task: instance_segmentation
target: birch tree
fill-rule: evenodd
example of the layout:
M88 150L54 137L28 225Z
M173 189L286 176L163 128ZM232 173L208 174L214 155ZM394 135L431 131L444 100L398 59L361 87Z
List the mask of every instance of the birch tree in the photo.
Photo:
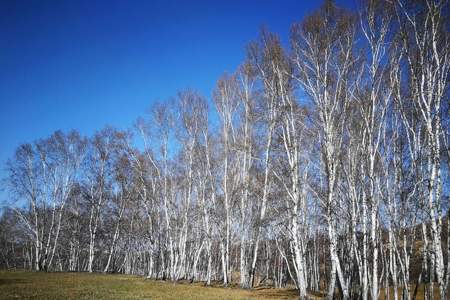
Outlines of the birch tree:
M263 134L264 138L263 155L262 161L264 173L262 196L259 207L259 213L256 220L255 239L253 248L252 261L249 279L249 286L254 287L254 282L259 246L263 227L265 222L269 193L271 174L270 168L271 160L271 154L273 135L277 120L277 115L279 103L277 100L275 92L275 82L273 77L269 76L269 71L271 66L270 49L274 43L271 37L267 32L263 32L260 43L254 43L250 44L248 52L249 59L254 67L260 81L262 81L263 90L263 94L261 98L260 109L262 116L260 117L265 130Z
M86 180L85 184L86 196L88 202L89 208L89 252L87 270L89 272L94 272L94 262L96 251L96 246L98 230L101 225L103 210L105 203L111 199L112 179L112 166L114 157L114 153L116 145L117 132L111 128L107 128L96 133L90 142L90 149L86 164Z
M58 131L48 138L40 140L33 145L27 144L20 146L16 152L14 160L10 160L7 165L9 176L8 182L12 190L19 196L27 199L27 204L30 208L31 214L26 216L19 210L15 210L33 237L35 246L34 256L35 270L47 270L51 269L58 243L66 203L73 189L80 165L84 156L85 141L76 131L66 135Z
M441 239L443 214L442 207L441 155L442 127L442 102L448 88L448 77L450 63L448 25L448 12L443 10L449 7L447 1L425 1L418 3L413 7L402 1L397 2L397 12L404 36L404 55L408 70L408 75L412 104L420 120L423 124L424 136L424 156L425 172L424 176L427 192L424 201L431 228L432 259L436 275L436 280L438 284L441 299L445 299L447 295L447 284L443 248Z
M295 26L293 31L292 42L294 53L293 61L297 69L296 79L305 91L312 99L317 108L320 122L320 137L322 148L322 162L326 179L326 197L323 204L328 225L329 247L331 262L331 273L327 298L333 298L335 283L337 276L344 298L349 298L349 292L346 274L344 274L338 254L337 243L337 222L335 211L340 206L339 199L336 195L336 186L339 174L339 159L342 143L344 118L349 96L352 92L347 88L352 88L350 77L355 60L353 48L355 30L353 17L330 2L326 2L318 12L306 18L303 23Z
M221 121L222 131L223 155L222 193L225 218L224 223L224 236L221 242L223 282L226 287L229 283L231 270L230 269L231 225L231 213L233 185L232 178L232 162L233 155L232 146L235 140L234 117L238 105L237 96L236 78L225 76L218 81L217 88L215 92L214 98Z

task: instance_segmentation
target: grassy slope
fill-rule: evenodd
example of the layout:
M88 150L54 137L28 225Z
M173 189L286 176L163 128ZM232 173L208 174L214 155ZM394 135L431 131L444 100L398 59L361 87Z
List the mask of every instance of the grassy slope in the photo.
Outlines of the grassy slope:
M205 287L200 284L175 284L168 282L146 280L142 277L127 275L111 275L80 273L46 273L24 272L0 272L0 299L7 299L100 299L296 299L296 290L278 289L258 289L251 291L231 288L211 287Z

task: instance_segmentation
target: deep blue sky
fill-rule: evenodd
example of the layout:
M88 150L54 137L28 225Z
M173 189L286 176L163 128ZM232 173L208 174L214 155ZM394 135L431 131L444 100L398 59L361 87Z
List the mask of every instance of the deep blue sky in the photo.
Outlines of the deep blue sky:
M0 0L0 162L2 169L6 160L13 155L14 150L19 144L47 136L57 129L67 130L76 129L83 134L89 135L108 124L124 129L130 127L137 117L144 114L153 101L166 99L182 88L195 88L209 98L216 81L223 72L233 72L245 57L245 47L248 42L257 38L261 24L280 35L287 42L290 25L319 6L322 1L248 1L175 1L171 0L151 1L98 1ZM0 201L6 197L4 192L0 197ZM6 174L1 170L0 178Z

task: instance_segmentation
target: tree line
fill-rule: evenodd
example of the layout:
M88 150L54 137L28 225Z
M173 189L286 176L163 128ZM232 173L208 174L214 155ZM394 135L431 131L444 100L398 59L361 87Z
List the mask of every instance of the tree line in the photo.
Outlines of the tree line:
M211 102L194 90L184 90L168 101L154 104L146 117L139 119L131 129L123 131L108 127L87 138L73 132L57 131L49 137L19 146L7 165L6 188L17 202L4 211L0 218L0 267L52 271L117 272L142 275L153 279L219 282L226 286L237 282L243 289L267 284L275 287L296 286L300 299L305 299L310 291L325 291L328 299L378 299L382 293L397 300L416 298L418 284L425 284L425 299L432 299L437 290L442 300L448 297L450 239L448 221L450 152L449 71L450 62L449 13L448 0L393 1L369 0L360 2L357 12L341 8L331 1L325 1L321 7L292 26L289 46L283 45L276 34L263 29L257 41L249 43L245 60L235 73L224 75L218 80Z

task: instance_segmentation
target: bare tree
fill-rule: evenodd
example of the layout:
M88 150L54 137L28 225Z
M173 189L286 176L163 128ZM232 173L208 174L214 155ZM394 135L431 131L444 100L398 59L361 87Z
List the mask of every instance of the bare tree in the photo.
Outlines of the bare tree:
M58 131L49 138L38 141L34 145L28 144L20 146L16 152L14 160L10 160L7 165L9 177L8 183L17 196L26 198L31 211L30 215L23 214L21 210L16 210L29 231L33 236L35 247L34 259L35 265L35 270L47 270L51 268L58 243L65 206L74 186L78 170L84 155L85 141L76 131L66 135Z
M321 131L320 136L322 147L322 160L327 183L327 194L324 200L325 214L328 224L328 229L331 264L331 273L328 294L328 298L333 298L336 277L336 273L345 299L349 297L348 279L342 268L337 251L337 227L336 210L341 206L339 197L336 197L336 186L339 174L339 160L343 138L344 118L352 91L351 75L356 59L353 52L355 31L354 18L346 12L336 7L333 3L327 1L318 12L306 18L303 23L295 26L293 30L292 41L294 56L293 60L297 70L296 80L300 83L306 93L313 99L318 111Z
M235 136L234 119L238 104L236 78L225 75L222 79L218 81L217 88L215 92L214 98L217 110L219 113L222 124L223 162L222 187L221 185L225 217L224 232L223 240L221 243L223 281L225 286L229 285L231 269L230 268L231 225L231 213L233 186L234 185L232 173L233 153L232 147L235 140Z

